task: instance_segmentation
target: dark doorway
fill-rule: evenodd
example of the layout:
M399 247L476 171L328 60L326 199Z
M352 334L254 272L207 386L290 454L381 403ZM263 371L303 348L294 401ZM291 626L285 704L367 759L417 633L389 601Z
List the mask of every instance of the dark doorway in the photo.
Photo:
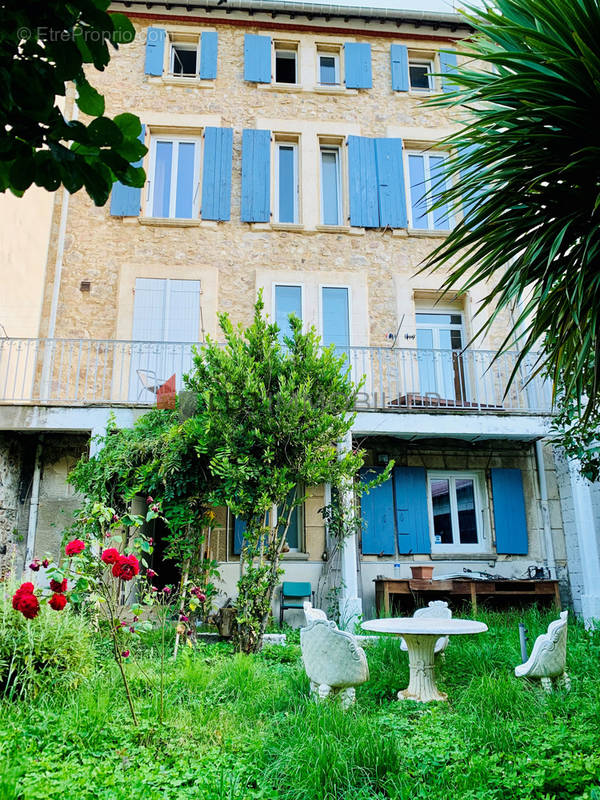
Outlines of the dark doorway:
M148 560L148 566L157 573L157 577L152 580L153 585L160 589L167 585L178 588L181 580L181 569L174 561L165 557L165 551L169 545L165 538L169 533L166 525L161 519L155 519L148 526L148 532L153 540L153 551Z

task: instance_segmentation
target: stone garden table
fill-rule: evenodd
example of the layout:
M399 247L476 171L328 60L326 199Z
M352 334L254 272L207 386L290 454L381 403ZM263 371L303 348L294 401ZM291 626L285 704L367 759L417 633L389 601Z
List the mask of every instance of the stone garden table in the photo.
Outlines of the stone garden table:
M487 625L478 621L458 619L441 619L417 617L389 618L366 621L361 625L365 630L381 633L389 633L401 636L405 641L408 649L409 659L410 679L408 688L398 692L398 699L410 699L418 702L441 701L447 700L447 695L439 691L435 683L434 666L434 650L437 639L444 636L474 634L488 631Z

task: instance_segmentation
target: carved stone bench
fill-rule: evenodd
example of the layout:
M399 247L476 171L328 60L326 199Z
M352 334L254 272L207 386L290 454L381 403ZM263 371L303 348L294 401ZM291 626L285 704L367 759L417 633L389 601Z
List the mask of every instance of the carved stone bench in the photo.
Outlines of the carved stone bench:
M570 687L570 679L565 670L566 664L566 655L568 610L560 613L560 618L551 622L546 633L537 637L528 660L524 663L515 667L515 676L520 677L539 679L545 691L552 692L554 679L568 691Z

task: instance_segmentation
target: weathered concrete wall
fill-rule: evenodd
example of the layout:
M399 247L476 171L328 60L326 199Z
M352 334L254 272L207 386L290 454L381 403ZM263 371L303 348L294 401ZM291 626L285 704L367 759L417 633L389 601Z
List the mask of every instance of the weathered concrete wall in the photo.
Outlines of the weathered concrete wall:
M9 573L17 576L21 574L25 552L25 541L27 533L28 492L22 485L22 474L28 461L31 462L31 453L25 453L23 437L13 434L0 433L0 577L6 577Z

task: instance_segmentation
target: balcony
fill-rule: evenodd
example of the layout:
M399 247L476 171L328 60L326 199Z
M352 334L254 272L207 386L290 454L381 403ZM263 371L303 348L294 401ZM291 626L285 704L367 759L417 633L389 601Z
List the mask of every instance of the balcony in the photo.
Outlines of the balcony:
M192 343L178 343L77 339L6 339L0 339L0 404L78 407L93 406L114 406L145 407L156 405L158 396L183 388L183 375L192 368ZM551 413L551 387L539 376L531 377L531 366L521 365L507 392L507 386L518 357L516 352L505 353L496 358L494 351L468 350L464 351L353 347L344 350L355 382L365 377L355 408L361 412L407 412L547 415Z

